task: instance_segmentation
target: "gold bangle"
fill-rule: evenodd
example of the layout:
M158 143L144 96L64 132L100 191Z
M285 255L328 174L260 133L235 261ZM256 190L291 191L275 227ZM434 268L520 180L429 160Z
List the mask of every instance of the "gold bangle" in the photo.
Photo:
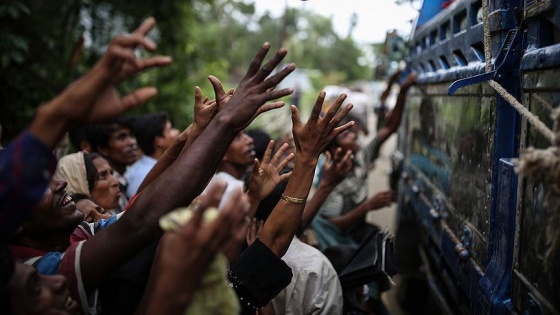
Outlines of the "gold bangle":
M296 204L304 204L306 203L306 199L302 198L298 198L292 197L282 194L282 195L281 199L289 203Z

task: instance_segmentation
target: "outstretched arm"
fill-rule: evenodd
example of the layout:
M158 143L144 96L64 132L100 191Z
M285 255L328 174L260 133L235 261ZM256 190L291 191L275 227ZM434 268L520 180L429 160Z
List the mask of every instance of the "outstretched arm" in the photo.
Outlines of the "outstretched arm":
M353 166L354 154L349 150L343 154L341 147L337 148L333 158L328 150L326 153L327 158L323 168L323 175L320 180L319 185L315 191L311 199L306 203L300 226L303 231L308 228L322 205L328 196L333 190L346 176Z
M296 150L294 169L281 199L273 210L265 224L260 236L261 242L280 258L284 255L299 226L308 194L310 190L318 157L332 139L345 130L350 128L355 122L350 122L337 128L338 123L345 117L352 108L352 104L348 104L342 110L338 111L346 97L345 93L339 96L324 117L320 118L320 113L325 97L325 92L321 92L316 101L309 119L305 124L301 124L299 113L295 106L291 105L293 129L292 129Z
M391 91L393 85L396 81L400 74L401 74L402 70L398 69L392 74L387 82L387 85L385 89L380 96L379 101L384 104Z
M406 96L409 88L415 81L417 77L417 74L410 74L407 78L405 82L400 88L399 94L398 94L395 106L386 120L385 126L380 129L377 136L378 146L381 146L398 128L401 122L403 112L406 101Z
M216 114L217 105L215 101L202 98L202 93L199 87L195 86L195 103L193 123L175 138L172 144L164 153L147 175L138 188L138 192L140 192L153 181L178 158L181 153L188 150L188 148L206 127L210 121Z
M200 282L209 266L213 261L216 254L220 252L241 227L245 226L243 222L249 205L241 190L235 191L219 212L218 216L211 222L203 222L204 212L207 206L217 207L226 185L223 181L212 184L207 195L208 200L202 203L198 210L194 211L189 221L177 231L166 232L161 241L146 291L140 304L137 309L136 314L184 314L189 305Z
M162 234L157 222L161 216L173 209L190 204L194 198L200 194L211 178L235 135L252 121L259 113L282 106L283 102L264 103L291 94L293 89L271 90L295 69L295 65L290 64L276 74L269 76L273 69L283 60L287 53L285 49L278 50L274 57L263 66L263 61L271 46L266 42L259 50L245 75L232 95L225 92L220 82L214 77L210 78L213 85L219 111L200 135L189 148L188 154L183 154L146 188L142 192L121 219L86 242L82 250L82 272L85 285L90 287L102 280L109 270L113 270ZM227 106L219 106L227 100Z
M386 206L390 205L394 199L394 191L383 191L385 192L380 192L360 204L355 208L348 212L343 215L336 217L329 217L328 219L341 230L345 230L359 222L368 211L379 209Z
M151 51L155 49L155 44L146 38L145 34L152 28L155 21L150 17L132 35L116 37L110 45L107 52L95 66L84 76L69 86L51 101L39 107L28 131L20 136L3 151L0 160L0 228L1 234L10 236L42 197L54 172L56 165L56 159L52 152L65 133L73 126L83 123L97 121L117 115L133 107L143 104L157 94L157 90L152 87L141 88L122 98L117 95L115 88L119 83L145 69L171 64L171 58L158 56L145 59L137 59L133 53L133 47L141 46Z
M116 86L125 80L148 68L169 65L172 61L170 57L156 56L143 59L137 58L134 53L134 49L139 46L149 51L154 51L157 45L145 36L154 26L156 21L152 18L147 18L143 24L130 35L118 36L114 38L108 46L107 51L88 73L72 84L53 100L38 109L36 117L30 127L30 132L50 147L54 149L61 138L72 126L99 121L116 116L132 108L145 103L157 94L157 89L153 87L144 87L136 90L126 96L120 97L116 90Z

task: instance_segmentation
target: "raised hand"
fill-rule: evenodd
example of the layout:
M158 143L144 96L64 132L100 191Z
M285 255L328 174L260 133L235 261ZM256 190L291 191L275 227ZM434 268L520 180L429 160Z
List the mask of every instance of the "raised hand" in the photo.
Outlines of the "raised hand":
M217 112L217 104L215 100L208 100L208 97L203 98L201 88L197 86L195 88L195 104L193 122L193 128L199 133L203 131L214 116Z
M157 56L140 59L134 54L134 50L140 46L149 51L154 51L157 45L145 36L157 24L153 18L147 18L132 34L115 37L108 46L107 51L88 74L71 86L73 96L77 97L72 104L68 104L66 113L69 117L79 121L94 122L118 115L131 108L142 104L146 102L157 94L157 89L153 87L140 88L125 96L120 97L115 89L116 85L146 69L168 65L172 62L172 58L165 56ZM84 104L77 107L76 104Z
M373 210L388 206L393 202L394 198L394 191L384 191L378 193L365 201L368 210Z
M280 182L288 178L291 174L291 172L286 173L281 175L280 173L285 166L293 159L294 155L293 153L290 154L283 159L281 159L285 150L288 148L288 144L284 143L274 155L275 156L271 158L274 141L271 140L266 149L261 162L257 159L254 160L253 169L248 188L248 195L252 198L250 199L261 201L269 195Z
M97 122L116 116L132 108L143 104L156 95L158 90L154 87L145 87L138 89L123 97L119 96L116 90L116 85L145 69L169 65L172 61L170 57L158 56L142 59L136 57L133 50L140 45L149 51L153 51L157 46L145 36L154 26L156 21L152 18L148 18L133 34L115 37L109 45L107 51L88 73L70 85L55 98L38 109L36 117L30 127L30 132L50 147L54 148L65 133L74 126L84 123Z
M329 186L334 187L340 183L341 181L345 179L348 172L352 169L354 156L350 150L343 153L342 148L339 147L335 150L334 157L332 157L330 152L326 150L326 160L323 166L322 176L321 180L324 184Z
M148 310L147 314L160 311L171 314L171 310L179 310L182 314L190 302L201 279L216 254L222 250L238 232L240 228L246 229L245 215L249 205L247 200L241 190L235 192L220 210L216 217L210 222L203 222L206 217L204 213L208 207L216 206L221 198L226 186L225 182L216 181L210 188L207 195L201 199L197 210L193 212L191 218L177 232L167 232L160 242L159 255L150 280L155 282L149 288Z
M263 61L267 54L270 48L270 43L264 43L253 59L247 72L240 82L233 95L226 93L220 81L216 78L212 76L209 77L214 89L221 119L225 123L235 131L241 131L257 116L263 112L284 106L284 103L280 101L270 103L265 105L266 102L286 96L292 93L294 89L290 88L278 90L274 89L279 83L295 69L295 64L290 64L280 71L273 75L270 74L285 57L287 53L286 49L282 48L278 50L272 59L262 66ZM227 106L223 104L227 101Z
M351 109L353 105L348 103L340 112L337 112L346 98L346 94L341 94L334 102L324 117L319 117L325 97L325 93L323 90L319 95L315 103L309 119L305 124L301 123L298 108L293 105L291 106L293 127L292 130L294 141L296 148L296 160L301 155L317 158L324 150L331 140L344 131L350 128L355 123L352 121L338 127L338 125Z

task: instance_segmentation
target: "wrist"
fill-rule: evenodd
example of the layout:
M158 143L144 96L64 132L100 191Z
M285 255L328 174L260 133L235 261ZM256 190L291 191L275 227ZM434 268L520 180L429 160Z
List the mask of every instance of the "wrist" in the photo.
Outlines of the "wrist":
M297 152L295 156L295 160L294 164L298 164L303 166L304 167L310 167L314 170L318 162L318 156L316 155L311 155L306 153L298 152Z

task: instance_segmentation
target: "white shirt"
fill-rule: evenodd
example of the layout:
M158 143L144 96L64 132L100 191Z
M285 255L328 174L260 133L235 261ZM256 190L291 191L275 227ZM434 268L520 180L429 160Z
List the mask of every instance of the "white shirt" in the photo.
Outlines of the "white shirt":
M225 172L217 172L212 178L207 186L204 190L202 194L206 194L209 186L216 180L224 180L227 184L226 190L224 192L220 201L218 209L221 209L224 204L230 199L233 192L237 189L243 191L244 183L242 180L236 178L230 174Z
M326 256L317 249L301 241L296 237L294 237L286 253L282 258L292 269L293 274L291 283L276 296L272 301L275 314L296 314L300 315L315 314L342 314L343 306L343 302L342 289L336 271Z

